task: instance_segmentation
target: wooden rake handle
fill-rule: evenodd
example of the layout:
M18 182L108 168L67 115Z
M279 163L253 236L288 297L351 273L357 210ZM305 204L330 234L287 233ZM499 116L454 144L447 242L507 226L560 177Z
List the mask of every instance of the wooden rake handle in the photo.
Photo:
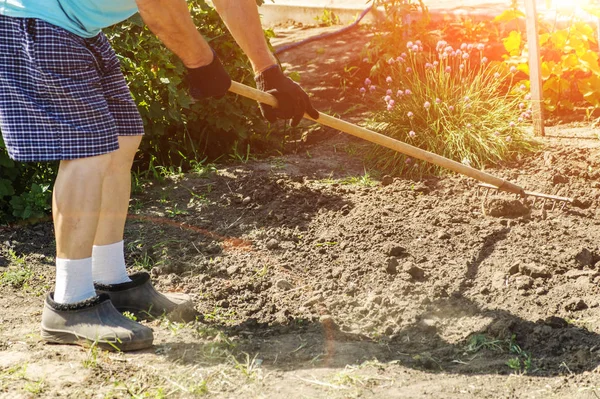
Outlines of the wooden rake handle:
M500 190L522 195L524 194L524 190L520 187L512 183L489 174L441 156L418 148L400 141L339 119L319 112L319 119L314 119L307 114L304 115L305 118L354 136L361 138L415 158L425 161L492 185ZM229 90L234 93L277 108L278 104L276 98L270 94L234 81Z

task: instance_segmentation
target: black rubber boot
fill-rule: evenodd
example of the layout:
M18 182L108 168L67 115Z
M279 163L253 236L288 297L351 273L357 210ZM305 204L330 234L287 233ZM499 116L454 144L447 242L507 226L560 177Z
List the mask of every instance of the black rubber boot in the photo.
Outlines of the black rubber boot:
M171 293L164 295L155 290L151 283L149 273L141 272L129 276L132 281L118 284L104 284L96 283L94 284L97 294L107 294L116 308L121 312L129 312L141 318L158 318L162 316L167 316L170 320L185 321L192 321L196 316L191 299L189 295L177 293Z
M104 349L127 351L143 349L152 346L153 340L153 333L151 329L125 317L114 307L107 295L99 295L84 301L72 304L61 304L54 301L53 293L49 293L46 298L42 315L41 334L44 340L51 343L70 344L75 344L88 347L95 344Z

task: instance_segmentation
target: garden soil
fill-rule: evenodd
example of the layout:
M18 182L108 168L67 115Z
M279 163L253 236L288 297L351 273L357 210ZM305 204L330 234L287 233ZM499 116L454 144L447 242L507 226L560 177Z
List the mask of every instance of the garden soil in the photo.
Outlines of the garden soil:
M531 190L575 197L580 204L562 209L536 205L501 194L490 195L485 204L477 194L477 182L455 175L418 181L386 176L365 166L362 156L370 145L333 131L306 126L309 138L281 156L222 164L204 174L171 175L162 181L147 182L134 195L126 231L129 264L135 269L147 268L161 290L189 293L194 299L197 321L185 324L163 319L143 322L155 329L155 347L136 353L109 353L92 349L44 344L39 337L39 323L44 293L52 289L54 246L50 222L0 228L0 271L4 285L0 290L0 398L98 397L407 398L595 398L600 396L600 146L596 130L585 124L551 127L539 152L504 167L487 170ZM360 50L369 37L363 30L348 35L309 44L280 55L288 70L301 72L303 85L312 92L318 108L357 122L365 118L355 86L344 91L346 65L361 65Z

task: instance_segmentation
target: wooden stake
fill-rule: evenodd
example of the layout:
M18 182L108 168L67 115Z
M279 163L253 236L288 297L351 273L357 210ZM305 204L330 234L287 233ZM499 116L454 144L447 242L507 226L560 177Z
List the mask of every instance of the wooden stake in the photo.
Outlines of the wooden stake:
M527 41L529 60L530 90L532 100L532 114L534 133L537 136L545 136L544 130L542 84L541 61L539 44L537 10L535 0L525 0L526 18Z

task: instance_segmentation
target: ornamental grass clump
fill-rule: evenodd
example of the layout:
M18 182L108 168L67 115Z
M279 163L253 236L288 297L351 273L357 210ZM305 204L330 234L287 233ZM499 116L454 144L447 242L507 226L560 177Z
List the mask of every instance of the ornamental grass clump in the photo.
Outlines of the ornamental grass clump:
M482 44L464 44L455 50L444 41L437 42L436 51L424 51L420 41L407 43L406 51L387 60L386 67L378 69L380 76L366 80L360 91L367 101L374 102L378 111L369 126L383 134L476 168L497 164L501 161L511 160L518 155L532 150L534 143L525 128L531 122L531 103L526 86L513 86L512 78L515 72L508 70L500 64L491 65L482 54L484 48ZM370 155L376 167L390 172L408 175L438 174L443 171L437 166L416 160L382 147L374 147Z

